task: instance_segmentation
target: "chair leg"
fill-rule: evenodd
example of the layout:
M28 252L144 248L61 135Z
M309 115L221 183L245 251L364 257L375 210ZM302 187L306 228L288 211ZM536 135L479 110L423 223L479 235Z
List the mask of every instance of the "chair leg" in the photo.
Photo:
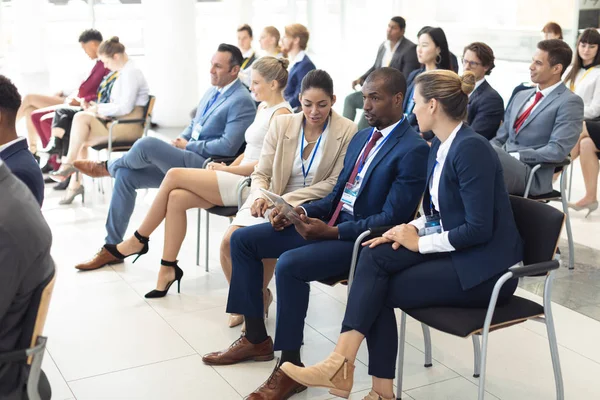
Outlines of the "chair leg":
M474 372L473 376L474 378L478 378L480 377L480 373L481 367L480 369L481 355L481 348L479 338L477 335L472 335L472 339L474 352Z
M206 242L205 247L205 271L209 273L209 223L210 215L207 210L206 213L206 217L205 238Z
M424 340L425 354L425 360L424 367L427 368L432 367L432 353L431 336L429 327L425 324L422 323L421 325L423 333Z
M564 388L561 369L556 334L551 305L551 293L552 281L555 271L552 271L550 275L546 278L544 294L544 304L545 322L547 330L548 339L553 367L556 390L556 396L557 400L564 400Z
M397 392L396 399L400 400L402 396L403 378L404 353L405 347L406 325L406 313L402 311L401 314L401 322L400 327L398 348L397 367Z
M484 400L485 392L485 381L486 367L487 347L488 343L489 331L484 329L482 336L482 344L480 361L479 370L480 374L479 379L479 389L478 400Z
M197 234L196 255L196 265L199 266L200 256L200 242L201 236L200 238L201 232L201 209L198 209L197 226Z
M567 200L566 195L566 179L563 171L561 175L560 187L561 191L561 199L563 210L566 216L566 221L565 221L567 233L569 252L569 263L568 268L573 271L574 267L574 247L572 231L571 227L569 209Z
M570 167L569 175L568 194L568 198L567 196L568 201L571 201L571 197L573 180L574 161L572 161Z

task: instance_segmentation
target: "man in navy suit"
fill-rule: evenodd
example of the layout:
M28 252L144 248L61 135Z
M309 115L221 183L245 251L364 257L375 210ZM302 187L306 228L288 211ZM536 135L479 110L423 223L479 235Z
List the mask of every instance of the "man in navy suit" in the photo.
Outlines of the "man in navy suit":
M19 179L30 189L40 206L42 205L44 197L44 186L43 177L39 166L28 148L26 137L19 138L17 134L15 125L17 112L21 104L21 97L13 83L7 78L0 74L0 157L16 177Z
M233 270L228 302L227 312L245 315L246 333L225 351L204 355L203 362L213 365L233 364L245 360L272 360L274 350L282 350L281 363L288 361L301 366L300 349L302 344L304 323L309 301L309 282L348 275L354 241L367 228L403 223L412 220L425 186L428 146L410 126L404 117L402 104L406 89L405 77L396 69L385 67L370 73L363 87L365 117L372 127L358 132L348 146L343 169L333 190L327 197L295 209L301 216L302 221L296 221L292 227L285 217L273 212L269 223L244 228L235 232L231 239ZM279 258L276 266L277 298L277 323L275 345L267 333L264 323L262 287L264 258ZM305 389L285 375L277 366L269 381L250 395L249 399L284 399Z
M116 244L122 241L135 205L136 188L158 188L170 168L202 168L207 158L216 156L225 157L237 156L243 144L245 132L254 119L256 111L255 103L247 90L238 77L243 58L239 49L233 45L221 44L213 57L210 71L212 88L207 91L198 106L195 117L187 128L170 144L153 137L146 137L138 140L129 152L119 159L108 162L97 162L82 160L75 161L74 166L83 173L92 177L113 176L115 181L106 227L107 231L106 244ZM76 266L79 270L88 270L100 268L108 263L122 262L103 249L90 261Z
M290 70L287 84L284 90L284 97L289 103L293 109L300 107L300 103L299 96L301 87L301 83L305 75L312 70L317 69L305 52L309 38L309 32L306 27L300 24L293 24L285 27L285 33L282 39L282 51L290 58Z
M494 138L503 119L504 115L504 105L501 96L491 86L486 80L485 77L490 74L495 65L494 63L495 57L492 49L484 43L478 42L474 42L465 47L463 54L463 66L465 71L470 71L475 74L476 82L474 91L469 95L469 99L467 115L467 122L472 129L489 140Z

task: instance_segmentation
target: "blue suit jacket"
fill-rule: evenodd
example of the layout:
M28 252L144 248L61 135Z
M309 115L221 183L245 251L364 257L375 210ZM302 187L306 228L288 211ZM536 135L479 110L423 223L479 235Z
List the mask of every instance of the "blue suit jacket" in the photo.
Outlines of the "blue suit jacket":
M497 91L492 88L485 79L480 86L473 92L469 98L467 120L467 122L472 129L489 140L495 136L502 121L504 116L504 104L502 98Z
M317 68L306 54L305 57L299 62L293 65L289 74L287 84L284 90L284 97L286 101L288 101L292 108L300 107L300 102L298 98L301 90L301 83L306 74L312 70Z
M247 89L238 79L225 93L221 94L205 113L206 107L218 89L212 88L207 91L198 105L195 117L187 128L180 135L189 142L185 149L206 158L215 156L228 157L236 156L244 142L245 131L252 123L256 114L256 106ZM200 129L200 135L197 141L192 138L192 134ZM184 156L189 157L195 156L190 153ZM193 163L186 161L186 165L193 165Z
M406 120L396 126L369 166L354 205L354 220L342 222L337 225L341 240L355 240L361 233L370 228L405 223L412 220L425 186L427 158L430 148L409 125ZM319 218L326 221L330 219L342 195L343 191L363 148L369 140L372 128L367 128L358 132L349 144L344 161L344 165L333 191L325 198L303 206L309 216Z
M502 168L496 152L485 138L464 124L457 134L448 153L441 175L438 194L442 224L445 231L449 231L449 241L456 250L449 253L463 289L467 290L505 271L523 259L523 245L515 223L507 191L504 184ZM441 142L437 138L433 139L428 165L428 179L431 179L436 161L437 152ZM428 183L423 202L425 214L431 214L430 203L431 199Z
M28 149L27 141L24 139L17 142L0 152L0 157L16 177L19 179L30 189L40 206L42 205L44 197L44 181L42 173L38 164L31 153Z

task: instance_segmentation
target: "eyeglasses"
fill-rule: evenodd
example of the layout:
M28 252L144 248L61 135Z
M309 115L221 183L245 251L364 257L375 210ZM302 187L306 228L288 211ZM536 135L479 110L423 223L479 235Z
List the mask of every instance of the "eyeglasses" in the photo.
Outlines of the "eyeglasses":
M463 60L463 65L465 66L467 65L472 68L475 67L483 65L479 62L471 61L464 59Z

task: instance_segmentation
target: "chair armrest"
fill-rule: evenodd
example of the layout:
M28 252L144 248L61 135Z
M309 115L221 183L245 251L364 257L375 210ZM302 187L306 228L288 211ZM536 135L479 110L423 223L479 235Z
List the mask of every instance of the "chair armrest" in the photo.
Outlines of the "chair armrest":
M382 235L390 229L394 227L394 225L391 225L387 226L382 226L368 229L371 233L370 232L369 238L373 238L382 236Z
M218 163L222 162L228 165L230 164L238 158L238 156L233 156L235 157L211 157L207 158L203 164L202 168L206 168L206 167L210 162L214 162Z
M563 167L569 165L570 165L571 161L569 158L566 159L560 162L554 163L541 163L542 168L548 168L552 167L554 168Z
M517 265L510 268L509 267L509 271L513 273L513 277L521 277L537 275L543 274L548 272L559 268L559 262L556 260L547 261L528 265Z
M144 119L116 119L109 122L112 122L114 126L114 124L133 124L138 123L142 124L146 122L146 120Z

